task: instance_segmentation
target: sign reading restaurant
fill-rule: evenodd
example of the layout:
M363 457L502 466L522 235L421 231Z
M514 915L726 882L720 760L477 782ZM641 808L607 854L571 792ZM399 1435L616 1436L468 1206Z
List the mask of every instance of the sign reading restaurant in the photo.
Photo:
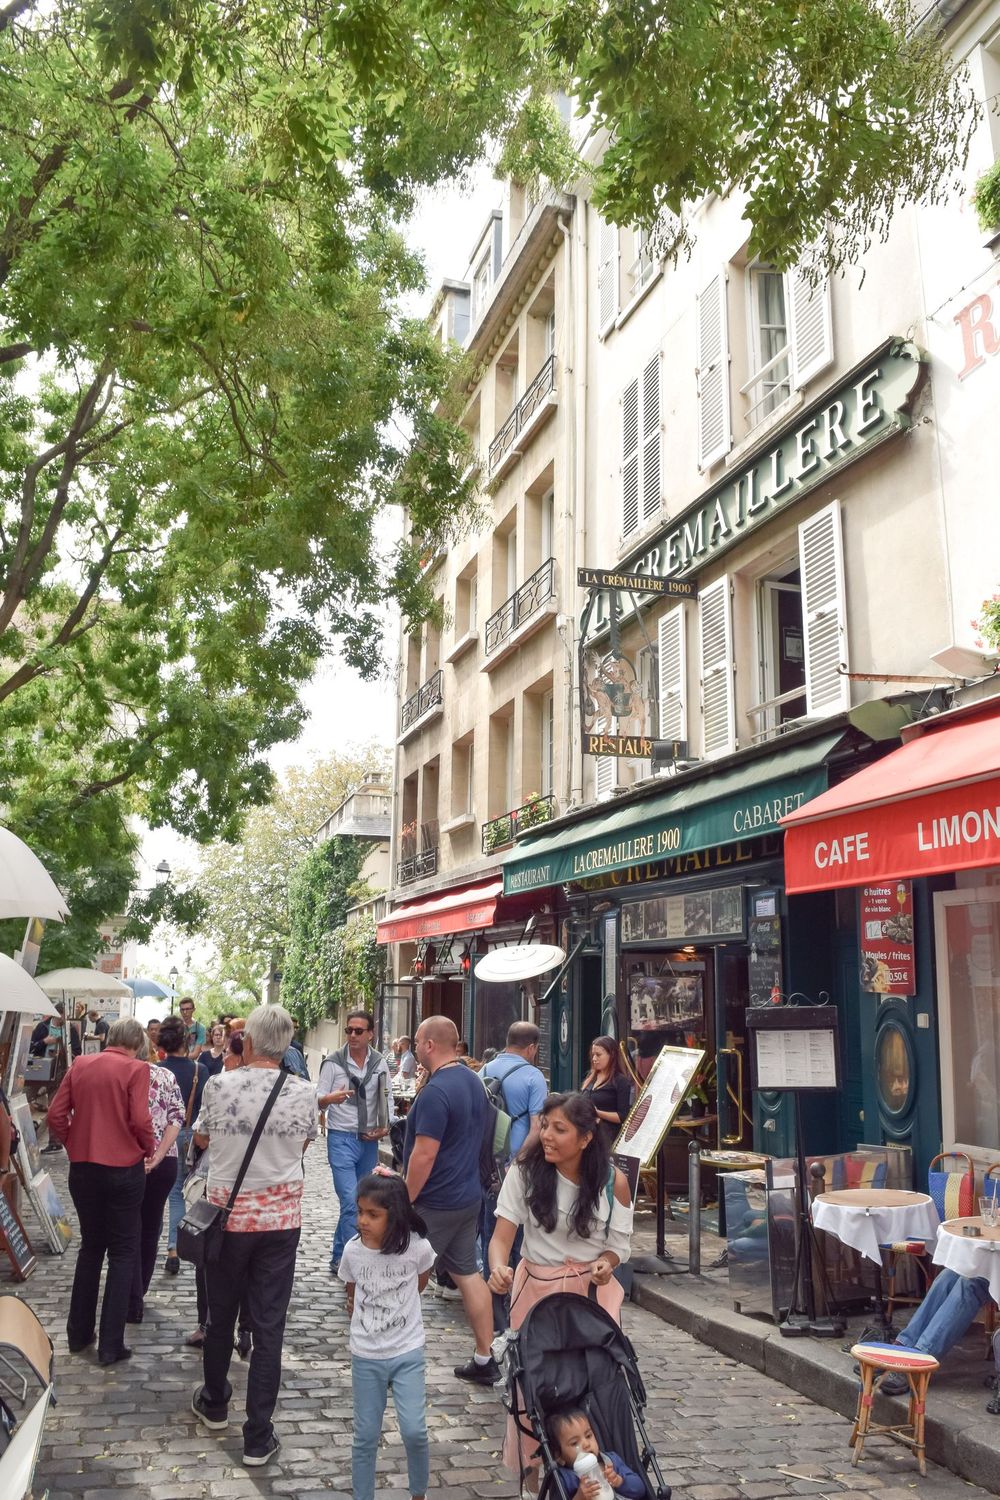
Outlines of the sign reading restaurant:
M669 528L623 563L619 573L607 577L640 577L678 582L705 568L757 527L822 484L895 433L907 430L911 422L911 407L926 369L916 345L893 337L832 391L810 406L744 465L671 520ZM591 635L607 629L607 612L593 619Z

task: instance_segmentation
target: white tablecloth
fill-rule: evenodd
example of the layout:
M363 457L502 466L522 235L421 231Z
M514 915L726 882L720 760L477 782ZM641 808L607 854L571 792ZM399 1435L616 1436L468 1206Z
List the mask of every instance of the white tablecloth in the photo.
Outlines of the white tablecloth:
M996 1239L965 1237L961 1233L955 1234L942 1225L938 1232L933 1258L935 1264L949 1269L964 1277L981 1277L988 1280L991 1294L995 1301L1000 1300L1000 1242ZM977 1222L975 1219L962 1222Z
M825 1201L822 1195L813 1202L812 1213L814 1226L832 1235L867 1258L881 1265L880 1245L905 1240L923 1240L929 1244L933 1242L939 1226L939 1217L932 1201L928 1195L916 1195L913 1202L900 1205L873 1207Z

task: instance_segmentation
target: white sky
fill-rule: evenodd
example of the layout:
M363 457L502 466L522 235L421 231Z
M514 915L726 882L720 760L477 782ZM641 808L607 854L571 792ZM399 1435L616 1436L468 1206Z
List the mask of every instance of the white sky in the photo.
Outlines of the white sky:
M309 715L299 740L279 746L270 757L276 771L307 763L346 741L359 743L374 739L391 746L394 740L396 704L393 675L397 650L396 614L386 611L386 674L379 680L367 683L343 663L328 661L301 694ZM500 187L484 169L467 183L426 194L410 226L410 238L423 254L427 267L428 290L415 300L414 313L427 312L442 279L462 279L476 241L490 211L500 204ZM166 829L145 832L141 847L139 885L153 885L156 865L165 858L174 870L197 867L198 850L194 845ZM169 951L157 942L139 951L139 971L163 977L175 964L183 976L188 962L200 968L211 960L203 944L187 943L183 952Z

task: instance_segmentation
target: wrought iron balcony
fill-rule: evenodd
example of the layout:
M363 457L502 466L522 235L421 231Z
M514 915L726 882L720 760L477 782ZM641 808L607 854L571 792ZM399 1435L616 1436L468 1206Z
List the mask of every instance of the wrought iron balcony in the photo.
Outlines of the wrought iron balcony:
M405 826L400 842L401 857L396 866L396 885L402 885L435 874L438 866L439 834L439 824L436 818L420 825L420 851L416 849L415 822Z
M513 450L517 438L526 428L550 395L555 392L555 354L548 357L507 419L490 444L488 452L488 472L491 479L495 476L509 453Z
M487 854L511 844L520 833L549 821L556 815L556 800L550 795L532 797L520 807L483 823L482 828L482 851Z
M485 649L487 655L497 650L519 627L542 608L544 604L554 596L554 558L549 558L529 578L485 623Z
M403 703L401 713L401 733L406 731L433 707L443 702L443 671L439 670Z

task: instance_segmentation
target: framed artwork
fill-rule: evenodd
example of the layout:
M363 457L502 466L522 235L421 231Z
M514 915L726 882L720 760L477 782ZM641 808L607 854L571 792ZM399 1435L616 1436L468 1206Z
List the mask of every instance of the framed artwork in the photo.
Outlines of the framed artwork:
M35 1022L33 1018L22 1018L17 1028L12 1055L13 1061L8 1081L9 1085L8 1092L10 1096L15 1096L24 1090L29 1057L31 1037L34 1030Z
M64 1254L72 1238L72 1228L58 1193L47 1172L42 1172L27 1184L27 1194L44 1233L50 1250L56 1254Z
M629 1113L613 1148L613 1152L637 1158L641 1169L651 1168L674 1118L679 1112L692 1078L706 1055L704 1049L666 1046L660 1050L642 1090Z
M704 989L703 974L699 972L652 974L634 971L629 976L630 1021L632 1032L668 1030L700 1031L704 1023Z
M20 1136L18 1155L25 1178L28 1181L42 1171L42 1167L34 1122L27 1099L23 1093L13 1096L10 1102L10 1111L11 1119Z

